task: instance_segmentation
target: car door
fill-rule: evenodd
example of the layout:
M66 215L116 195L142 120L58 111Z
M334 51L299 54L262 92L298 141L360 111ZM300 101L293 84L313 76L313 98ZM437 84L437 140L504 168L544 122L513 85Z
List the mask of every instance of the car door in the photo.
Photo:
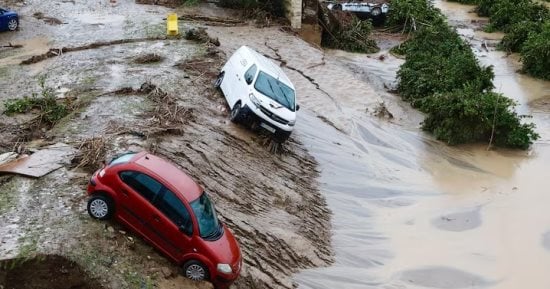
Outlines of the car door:
M166 246L166 249L175 260L180 260L181 256L192 251L195 248L191 248L191 242L194 232L194 226L189 208L185 205L183 201L176 196L173 192L166 188L164 188L160 197L155 201L155 205L158 211L152 218L151 223L153 223L156 229L162 233L163 242Z
M0 9L0 31L7 30L8 30L7 23L8 22L7 19L8 17L5 15L6 11L2 9Z
M239 89L238 91L239 99L248 98L251 91L251 88L254 84L255 77L257 73L258 69L256 64L252 64L247 67L245 67L243 75L241 78L240 83ZM244 107L244 103L248 101L243 101L243 105Z
M151 222L151 216L155 215L157 211L153 204L163 190L163 185L152 177L140 172L127 170L119 172L119 191L120 195L119 208L119 217L125 223L131 227L145 238L158 247L163 247L163 245L158 237L159 233Z

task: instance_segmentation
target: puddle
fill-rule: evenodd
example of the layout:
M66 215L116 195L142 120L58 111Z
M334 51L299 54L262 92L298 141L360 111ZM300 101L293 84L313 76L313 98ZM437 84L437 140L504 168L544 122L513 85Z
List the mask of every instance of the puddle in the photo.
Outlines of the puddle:
M64 257L56 255L39 255L33 258L11 259L0 261L0 288L9 289L103 289L100 283L88 277L86 272L77 264Z
M402 272L400 278L408 284L432 288L450 289L471 288L485 287L489 283L479 276L449 267L434 267L432 268L428 268L406 271Z
M442 230L453 231L458 232L475 229L481 225L480 212L480 208L478 207L473 210L460 212L444 215L433 220L432 219L432 224L436 227Z
M550 250L550 231L546 233L543 236L543 238L542 243L544 247L548 250Z

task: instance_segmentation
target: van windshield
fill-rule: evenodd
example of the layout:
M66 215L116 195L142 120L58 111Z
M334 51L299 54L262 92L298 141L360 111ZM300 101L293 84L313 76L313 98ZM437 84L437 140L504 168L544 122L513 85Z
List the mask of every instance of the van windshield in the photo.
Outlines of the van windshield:
M286 85L268 74L260 71L254 86L256 90L270 98L274 100L278 103L292 111L295 111L295 91L291 88Z

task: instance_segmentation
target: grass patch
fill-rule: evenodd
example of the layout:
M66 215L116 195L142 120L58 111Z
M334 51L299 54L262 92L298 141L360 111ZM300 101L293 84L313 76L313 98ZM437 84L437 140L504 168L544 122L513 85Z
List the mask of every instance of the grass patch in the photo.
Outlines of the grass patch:
M159 62L163 60L163 58L161 55L154 53L150 53L142 55L141 55L135 58L134 61L136 63L140 64L155 63Z

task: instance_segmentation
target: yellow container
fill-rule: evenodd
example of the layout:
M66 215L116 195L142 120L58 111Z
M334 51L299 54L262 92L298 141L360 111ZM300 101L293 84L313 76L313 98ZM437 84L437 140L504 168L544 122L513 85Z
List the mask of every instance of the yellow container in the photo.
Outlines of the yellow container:
M172 13L168 15L167 20L167 35L174 36L179 34L178 29L178 20L177 15L176 13Z

